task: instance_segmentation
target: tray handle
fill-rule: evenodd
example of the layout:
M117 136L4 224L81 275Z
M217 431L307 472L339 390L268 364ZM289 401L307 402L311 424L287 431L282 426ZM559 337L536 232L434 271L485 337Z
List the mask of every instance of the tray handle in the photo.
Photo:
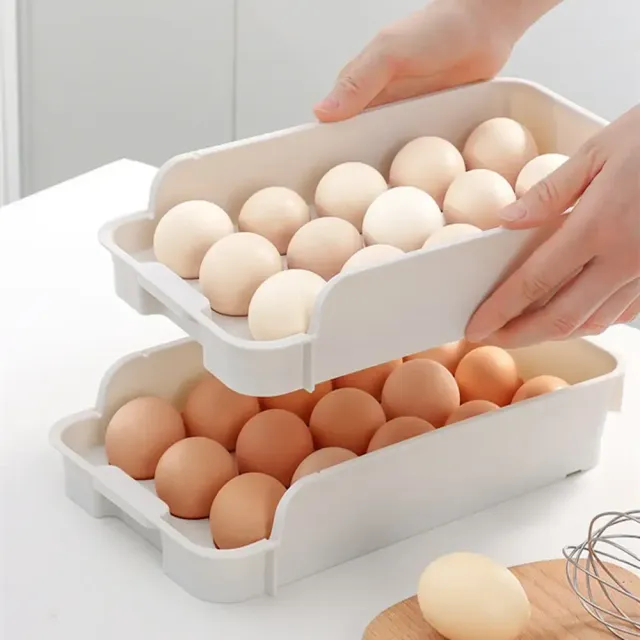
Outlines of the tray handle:
M169 512L167 506L158 498L118 468L113 466L103 466L95 469L94 474L94 488L107 499L142 526L146 528L158 528L163 517Z
M185 281L162 264L151 262L139 264L137 268L139 273L138 279L141 286L169 310L179 322L186 322L190 324L189 333L192 335L199 330L200 326L195 319L201 314L203 308L207 306L204 296L194 289Z

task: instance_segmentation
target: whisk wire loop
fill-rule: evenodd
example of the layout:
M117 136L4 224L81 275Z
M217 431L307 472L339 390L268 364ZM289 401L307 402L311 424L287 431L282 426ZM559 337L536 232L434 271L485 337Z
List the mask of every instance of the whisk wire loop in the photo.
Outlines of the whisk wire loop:
M636 610L640 604L640 594L635 594L615 575L610 566L604 561L611 560L616 564L640 572L640 551L636 552L630 547L635 542L640 548L640 509L627 512L606 512L598 515L591 521L587 538L581 545L564 547L563 554L567 562L566 573L568 581L587 612L620 640L629 640L633 638L640 638L640 617L629 615L629 608ZM628 528L621 532L614 531L614 527L624 526ZM600 524L606 519L606 524Z

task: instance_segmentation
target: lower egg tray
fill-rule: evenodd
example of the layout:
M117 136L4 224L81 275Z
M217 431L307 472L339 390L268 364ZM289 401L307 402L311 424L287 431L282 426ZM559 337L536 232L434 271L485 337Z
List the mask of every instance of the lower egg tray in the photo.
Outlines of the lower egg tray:
M266 594L273 595L282 586L595 466L598 462L602 432L608 412L619 407L624 369L615 356L586 339L550 343L511 351L523 380L544 374L555 375L569 382L571 386L442 428L373 452L301 478L288 489L278 505L270 537L238 549L217 549L213 544L208 520L184 520L170 515L167 505L156 496L153 480L138 482L107 462L104 445L106 426L118 408L138 396L153 395L168 399L180 410L190 389L204 374L202 345L188 338L127 356L114 364L103 378L95 408L61 419L51 430L51 443L63 455L66 495L94 517L117 517L161 551L163 571L193 596L209 602L239 602Z

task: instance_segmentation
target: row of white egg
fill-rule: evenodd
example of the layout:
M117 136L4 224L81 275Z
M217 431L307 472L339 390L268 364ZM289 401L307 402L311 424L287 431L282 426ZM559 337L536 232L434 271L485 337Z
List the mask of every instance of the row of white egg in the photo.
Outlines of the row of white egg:
M498 226L498 212L567 159L561 154L537 155L537 146L529 130L509 118L496 118L479 125L468 138L461 153L450 141L435 137L420 137L406 144L393 159L388 182L376 168L360 162L345 162L330 169L317 184L314 201L318 218L312 220L309 205L297 192L282 186L266 187L249 197L238 216L238 233L226 212L211 202L189 201L176 206L160 219L154 237L155 258L185 279L199 278L202 291L213 310L224 315L247 316L253 339L272 340L306 331L316 297L326 282L339 273L394 259L406 252L439 245ZM280 255L286 255L288 270L284 266Z

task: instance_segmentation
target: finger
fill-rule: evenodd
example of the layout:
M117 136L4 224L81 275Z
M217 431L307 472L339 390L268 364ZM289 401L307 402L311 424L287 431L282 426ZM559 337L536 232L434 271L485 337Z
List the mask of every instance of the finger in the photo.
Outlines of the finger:
M522 229L536 227L553 218L563 215L582 195L594 179L601 167L594 166L594 156L586 152L579 152L574 156L570 158L557 169L535 185L519 199L501 211L502 226L513 229Z
M524 264L502 283L476 311L467 326L466 337L473 342L480 342L503 327L533 305L549 298L550 294L564 283L568 281L593 258L594 253L581 225L572 218L568 218L560 228L545 242L537 248Z
M616 321L616 324L627 324L633 322L640 314L640 295L623 313Z
M393 76L393 66L381 47L374 41L340 73L332 91L322 102L315 106L314 111L317 118L323 122L332 122L346 119L356 115L365 109L377 95L381 92Z
M616 269L607 261L594 259L575 280L559 291L545 307L517 318L488 338L491 343L508 348L520 347L552 340L562 340L573 336L589 322L595 329L594 316L599 327L613 323L634 299L639 292L636 283L629 283L621 280L620 271ZM607 303L612 303L614 308L607 310ZM611 297L611 291L617 292Z
M467 84L466 77L462 72L462 68L445 69L426 77L422 75L418 76L398 78L390 82L367 106L374 107L424 95Z
M633 312L634 302L637 306L640 295L640 278L626 284L617 291L586 320L583 324L575 333L576 336L597 335L602 333L611 326L615 324L630 322L635 315ZM629 320L624 319L625 314L629 314Z

